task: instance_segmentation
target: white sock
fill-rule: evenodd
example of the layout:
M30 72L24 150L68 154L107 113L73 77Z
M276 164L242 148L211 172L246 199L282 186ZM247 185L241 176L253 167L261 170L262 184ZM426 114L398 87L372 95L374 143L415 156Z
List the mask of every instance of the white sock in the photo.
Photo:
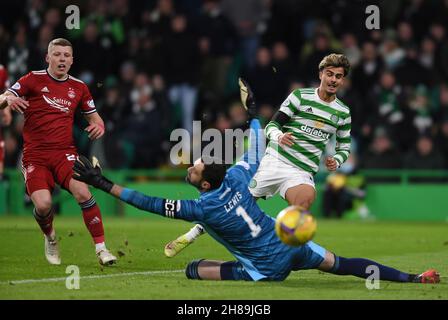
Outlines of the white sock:
M49 236L45 235L46 236L48 240L53 241L54 241L56 237L55 230L54 228L53 228Z
M197 224L192 228L191 227L190 231L185 234L187 240L191 242L198 238L201 235L206 232L205 231L204 229L201 225Z
M105 250L106 248L106 246L104 242L99 243L95 244L95 248L96 252L98 252L102 250Z

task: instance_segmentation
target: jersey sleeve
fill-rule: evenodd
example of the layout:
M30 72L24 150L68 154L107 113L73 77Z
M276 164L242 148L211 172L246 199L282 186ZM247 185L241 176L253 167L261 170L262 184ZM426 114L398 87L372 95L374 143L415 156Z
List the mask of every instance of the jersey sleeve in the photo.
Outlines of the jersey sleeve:
M9 88L6 90L12 93L18 97L26 97L28 96L30 92L30 88L31 88L33 83L33 79L32 72L29 73L22 77Z
M343 164L348 158L350 154L351 144L351 119L350 114L344 121L342 125L338 127L336 134L336 147L335 149L336 153L334 158L338 163L339 166Z
M236 170L241 171L242 170L247 182L255 175L265 151L266 142L260 123L258 119L252 119L250 125L249 149L240 159L233 167L228 170L229 175L237 174Z
M91 114L95 112L97 112L95 104L87 85L83 84L83 92L81 102L81 106L80 106L82 114L86 115Z
M300 91L297 89L290 94L284 101L278 109L289 117L299 113L300 99ZM268 139L274 141L278 140L279 136L283 134L282 130L282 126L277 122L272 120L265 126L265 134Z
M140 209L146 211L170 218L179 219L192 222L195 221L201 221L203 218L203 211L200 200L173 200L149 196L143 194L135 190L124 188L120 195L120 199L131 205Z

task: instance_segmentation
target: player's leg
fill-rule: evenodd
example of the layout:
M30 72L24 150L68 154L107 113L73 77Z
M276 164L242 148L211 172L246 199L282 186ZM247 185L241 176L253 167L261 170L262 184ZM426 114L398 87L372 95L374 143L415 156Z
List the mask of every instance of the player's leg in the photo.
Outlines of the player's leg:
M295 186L288 188L285 194L285 198L290 205L301 206L306 210L310 210L309 209L314 201L316 196L316 192L313 186L306 184L300 184Z
M440 275L436 270L431 269L419 275L406 273L390 267L383 265L371 260L362 258L346 258L338 256L328 251L327 251L323 262L319 265L318 269L322 271L338 275L351 275L362 278L369 278L372 274L372 268L376 268L379 279L377 280L382 280L398 282L429 283L436 283L440 282Z
M200 260L195 260L189 263L186 268L186 275L188 279L205 280L240 280L253 281L249 274L245 271L241 263L237 261L226 261L206 260L202 259Z
M74 161L76 160L77 154L72 152L58 152L51 155L54 174L56 178L56 182L72 194L80 206L85 224L95 243L95 251L100 263L100 264L107 265L115 263L116 259L107 249L105 244L104 229L100 210L94 198L90 192L87 185L72 178Z
M71 178L68 183L68 189L72 194L81 208L84 221L87 228L95 244L95 250L100 263L104 265L110 265L116 262L117 258L110 253L106 247L105 243L104 230L102 219L101 212L94 198L90 192L87 185Z
M29 163L25 163L22 168L22 172L24 176L27 195L28 193L34 206L33 215L44 235L44 240L45 254L47 261L51 264L59 265L61 261L55 230L53 226L54 210L52 206L52 198L51 193L54 187L54 180L50 171L44 166Z
M200 236L206 232L204 228L200 224L196 224L195 226L191 228L188 232L180 236L176 239L165 245L164 252L167 257L173 257L179 253L188 246L192 243Z

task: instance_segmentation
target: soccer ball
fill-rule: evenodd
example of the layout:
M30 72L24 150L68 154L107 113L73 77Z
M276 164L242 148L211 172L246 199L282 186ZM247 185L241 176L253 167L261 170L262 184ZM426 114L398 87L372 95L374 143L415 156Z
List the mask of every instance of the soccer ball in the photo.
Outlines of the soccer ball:
M289 206L281 211L277 216L275 226L275 230L277 235L283 243L292 246L299 246L304 244L312 239L317 229L317 223L313 216L307 211L298 206Z

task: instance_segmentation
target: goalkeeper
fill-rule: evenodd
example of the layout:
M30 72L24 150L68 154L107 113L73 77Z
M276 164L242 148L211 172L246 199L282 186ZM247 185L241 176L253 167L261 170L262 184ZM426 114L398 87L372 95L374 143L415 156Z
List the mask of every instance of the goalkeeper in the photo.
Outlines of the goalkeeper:
M439 282L439 275L434 269L420 275L407 274L365 259L347 259L336 255L311 241L299 247L291 247L282 243L274 232L275 220L262 211L249 191L248 184L257 170L264 151L260 141L264 138L259 121L255 118L256 110L253 96L245 81L240 81L241 89L247 91L247 98L243 103L247 108L250 119L250 148L237 163L228 170L224 164L213 163L212 159L203 157L199 159L189 168L186 180L200 191L200 198L192 200L172 200L149 196L115 184L102 175L101 170L95 160L93 164L82 155L74 164L74 178L109 193L123 201L140 209L167 217L201 223L212 237L226 247L236 259L235 261L195 260L189 263L186 268L186 276L190 279L219 280L245 280L249 281L268 280L277 281L284 280L293 270L316 269L340 275L353 275L364 278L369 277L365 270L373 264L379 268L380 279L403 282Z

